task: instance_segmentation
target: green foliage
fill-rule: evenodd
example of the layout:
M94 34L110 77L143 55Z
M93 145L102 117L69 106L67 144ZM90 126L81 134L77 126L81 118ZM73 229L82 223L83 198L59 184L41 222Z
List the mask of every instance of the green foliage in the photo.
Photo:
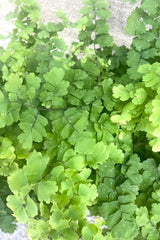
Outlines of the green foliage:
M127 62L129 68L127 71L131 79L138 81L142 76L141 73L137 71L140 65L147 63L151 64L155 61L159 61L159 53L160 49L158 44L157 43L157 38L159 38L159 29L160 25L159 18L159 13L160 7L159 0L155 0L152 2L152 6L150 5L150 1L146 0L143 0L140 6L133 10L131 14L128 18L127 20L126 33L130 34L133 36L135 36L132 42L131 48L130 49L128 53Z
M6 177L2 176L0 178L1 182L0 195L0 227L3 232L8 233L13 233L15 231L16 227L15 223L12 222L16 222L16 219L13 215L12 217L13 212L7 207L7 203L6 199L11 192L11 191L8 186L7 179Z
M145 239L159 239L159 232L157 227L158 221L158 216L159 198L156 193L160 192L159 191L159 178L160 176L155 163L154 159L148 159L141 162L139 157L135 154L130 156L129 160L120 165L116 165L111 161L100 166L97 179L98 183L98 202L94 207L90 207L94 214L95 213L103 217L109 230L110 230L113 238L116 239L136 239L137 235L141 227L142 234ZM157 189L155 194L154 190Z
M15 28L12 33L10 41L6 49L1 49L0 60L0 171L1 184L0 197L0 228L7 233L15 230L15 218L22 223L27 223L29 227L28 236L33 240L65 239L72 240L158 240L160 236L159 226L160 200L160 184L159 163L160 141L160 114L159 110L160 100L160 51L159 30L160 26L159 15L160 5L158 0L154 0L152 5L148 0L143 0L132 12L127 21L126 32L134 37L129 50L125 46L117 47L109 33L109 27L106 20L110 17L107 1L103 0L84 0L80 12L82 16L76 23L71 23L62 10L56 12L60 22L44 24L40 20L39 6L35 0L9 0L15 3L17 9L6 17L15 19ZM64 41L59 38L59 32L69 27L78 28L78 41L73 43L69 51ZM88 208L93 215L101 216L95 218L95 223L88 222L86 218ZM130 0L131 4L136 4L137 0Z

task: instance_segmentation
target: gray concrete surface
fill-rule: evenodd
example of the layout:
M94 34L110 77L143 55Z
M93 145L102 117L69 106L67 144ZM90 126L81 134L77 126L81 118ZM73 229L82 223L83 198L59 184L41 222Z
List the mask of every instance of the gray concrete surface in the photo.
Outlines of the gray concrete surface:
M110 34L113 36L114 40L119 46L124 44L129 47L132 38L124 34L124 25L125 27L127 17L130 13L133 7L128 3L124 3L123 0L109 0L109 8L112 13L112 17L109 21L110 29ZM36 0L40 3L42 18L40 19L46 23L49 21L56 21L56 11L59 9L63 9L69 18L74 22L80 17L78 11L82 5L82 0ZM8 12L13 8L13 4L9 3L8 0L0 0L0 6L1 4L0 13L0 34L7 36L13 26L13 22L9 23L5 21L5 17ZM24 225L18 224L17 229L14 234L6 234L0 231L0 240L27 240L27 234ZM67 31L63 33L62 38L63 36L67 43L71 43L75 39L77 35L76 31L67 30ZM0 40L0 45L5 47L7 44L7 40ZM89 219L93 222L93 217Z
M112 16L108 22L109 22L110 28L110 33L113 37L115 41L119 46L125 44L123 45L129 46L131 42L131 37L124 34L124 29L126 22L127 17L130 13L134 7L129 4L130 3L123 2L123 0L108 0L109 4L109 8L112 14ZM82 5L82 0L69 0L71 1L65 0L38 0L36 1L40 4L42 17L41 18L42 21L46 23L49 21L57 21L56 12L59 9L63 9L65 12L68 18L70 18L74 23L78 18L79 20L80 15L78 12ZM10 32L13 26L13 24L11 21L10 23L5 21L5 17L8 12L12 9L13 9L13 4L12 4L6 0L0 0L0 6L1 4L0 13L0 34L7 36L8 32ZM65 40L67 43L71 43L76 37L77 36L76 31L72 30L66 30L63 34L62 36ZM6 46L7 42L7 41L0 40L0 45Z
M127 18L130 13L135 6L131 6L128 2L123 2L123 0L108 0L109 4L109 8L112 14L112 16L109 20L108 22L110 27L110 33L113 37L115 42L118 46L125 45L129 47L132 40L132 38L124 33L124 26L125 28ZM56 10L59 9L63 9L69 19L70 19L74 22L79 19L80 15L78 12L82 5L82 0L69 0L71 1L63 0L58 1L48 0L36 0L38 1L41 7L42 21L46 23L49 21L56 21L57 19L56 14ZM72 29L73 30L67 30L60 35L65 39L67 43L71 43L73 39L77 40L77 32ZM48 10L46 12L46 5Z
M16 231L12 234L4 233L0 230L0 240L28 240L26 228L26 226L19 223L17 223L17 227Z

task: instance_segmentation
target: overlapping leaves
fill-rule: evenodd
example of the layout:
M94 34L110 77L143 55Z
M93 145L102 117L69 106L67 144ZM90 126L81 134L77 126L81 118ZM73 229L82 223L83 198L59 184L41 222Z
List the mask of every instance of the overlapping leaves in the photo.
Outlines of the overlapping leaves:
M159 110L160 98L159 77L160 73L159 64L159 2L155 0L153 6L149 6L149 1L145 0L129 15L126 31L134 36L130 50L123 46L119 48L114 44L108 32L109 28L106 22L110 15L105 0L84 0L84 6L81 10L82 18L75 24L70 23L63 11L59 11L57 15L60 19L59 24L50 23L46 25L37 21L39 17L39 7L34 0L16 0L17 9L12 15L18 14L15 24L17 29L13 31L12 38L7 48L0 56L1 63L0 67L2 74L0 88L0 151L0 175L6 176L12 193L8 192L7 204L19 222L28 223L29 229L29 237L34 240L41 239L82 239L86 240L121 239L127 240L138 239L159 239L159 172L159 153L160 147ZM73 43L70 52L64 58L67 48L63 40L58 37L58 32L71 25L78 28L80 43ZM7 218L10 224L12 217L8 217L8 209L4 207L5 199L2 195L0 199L2 207L1 212L3 219L1 228L6 230L4 225ZM104 219L97 217L95 224L87 222L86 217L88 207L96 214L101 215ZM108 230L100 230L105 223ZM137 0L130 0L132 4ZM140 154L141 158L133 152Z
M48 122L46 118L39 114L37 110L35 109L30 109L28 110L27 110L21 114L20 119L19 127L22 129L23 133L21 133L18 137L18 138L21 144L22 142L23 148L31 149L33 141L37 142L41 142L43 138L44 137L46 136L46 132L45 127L46 126Z
M114 167L113 161L111 161L100 166L98 174L98 178L99 183L98 190L98 204L91 208L93 212L94 211L99 210L96 213L103 217L108 228L111 232L113 239L119 239L117 238L128 239L135 239L138 237L139 231L143 231L141 233L144 238L149 239L154 236L155 240L159 238L159 233L156 229L159 221L156 217L155 208L158 212L159 203L156 201L159 201L158 197L159 191L159 173L158 173L153 159L148 159L141 163L137 155L132 155L129 160L121 165ZM156 181L153 188L152 183ZM147 195L147 190L151 192L151 196L149 192ZM150 175L150 181L147 180ZM152 193L155 189L156 193ZM125 230L127 225L127 231ZM142 229L140 230L140 226Z

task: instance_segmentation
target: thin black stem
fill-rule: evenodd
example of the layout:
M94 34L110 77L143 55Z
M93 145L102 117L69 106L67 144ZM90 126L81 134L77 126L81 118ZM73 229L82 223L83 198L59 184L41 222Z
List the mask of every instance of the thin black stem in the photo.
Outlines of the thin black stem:
M31 105L25 104L17 100L18 101L13 101L16 102L22 105L23 106L30 108L32 108L36 109L40 111L52 111L65 110L65 108L59 108L55 109L49 108L50 109L45 108L37 107L33 105Z
M72 129L78 133L80 133L78 131L72 124L69 120L67 116L66 116L64 112L63 111L63 115L67 122L72 128Z

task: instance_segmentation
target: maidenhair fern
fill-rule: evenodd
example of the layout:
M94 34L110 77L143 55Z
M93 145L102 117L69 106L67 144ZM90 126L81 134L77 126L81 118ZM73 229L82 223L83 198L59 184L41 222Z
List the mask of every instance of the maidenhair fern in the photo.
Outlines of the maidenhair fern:
M62 10L57 11L57 17L61 20L57 23L43 24L39 19L39 6L35 0L9 0L15 3L17 9L7 17L14 18L15 28L12 33L10 41L6 49L2 49L0 60L1 79L0 84L0 169L1 181L0 200L1 204L0 227L3 231L14 231L15 225L11 223L16 220L29 225L28 236L34 240L62 239L75 240L158 240L160 236L159 228L160 196L159 156L160 146L159 110L160 96L160 67L159 16L160 4L158 0L153 0L154 4L150 4L148 0L141 1L138 7L133 10L127 21L126 32L134 37L129 50L125 46L117 47L110 35L107 20L110 16L107 2L103 0L84 0L80 12L82 16L75 24L70 21ZM59 39L59 32L71 27L78 28L78 40L72 44L70 52L63 39ZM96 215L95 224L88 222L86 218L88 208L92 215ZM131 4L136 4L137 0L130 0Z

